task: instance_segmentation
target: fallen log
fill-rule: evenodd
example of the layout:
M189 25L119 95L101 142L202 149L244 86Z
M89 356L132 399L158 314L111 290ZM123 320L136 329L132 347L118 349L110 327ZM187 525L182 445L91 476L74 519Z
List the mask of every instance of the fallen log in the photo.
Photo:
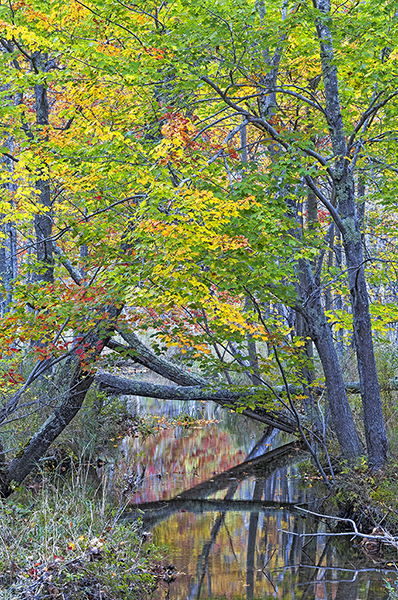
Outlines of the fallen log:
M282 502L266 500L262 501L250 500L228 500L222 499L218 500L196 499L184 500L179 498L163 501L157 501L139 504L130 511L123 514L121 518L125 521L134 522L140 517L145 528L152 528L160 522L168 518L173 514L179 512L190 512L194 513L213 512L250 512L254 511L259 512L264 512L268 510L277 510L286 509L299 515L296 503Z
M110 394L125 395L130 395L168 400L187 401L212 401L224 408L228 408L243 415L291 434L297 432L297 422L293 415L287 411L279 400L286 392L286 388L282 386L264 387L241 387L237 386L229 387L213 386L204 382L199 385L192 376L191 385L162 385L115 376L105 372L101 372L96 375L96 381L101 389ZM345 385L347 393L360 394L360 382L347 382ZM392 379L382 389L390 391L398 391L398 379ZM296 385L289 385L289 393L294 396L296 394L302 395L303 391L301 387ZM321 395L325 390L321 386L312 389L314 394ZM272 400L274 409L269 409L264 406ZM247 408L246 403L255 404L254 408Z
M122 395L132 395L166 400L187 401L212 401L225 408L229 408L244 415L289 433L295 433L297 429L297 423L295 418L283 409L283 405L276 400L273 404L277 410L266 409L261 406L262 401L269 402L271 393L265 388L261 387L241 388L237 386L232 388L218 387L208 385L174 386L169 386L128 379L101 372L97 374L96 379L100 389L108 393ZM245 407L245 403L254 403L256 408L250 409Z

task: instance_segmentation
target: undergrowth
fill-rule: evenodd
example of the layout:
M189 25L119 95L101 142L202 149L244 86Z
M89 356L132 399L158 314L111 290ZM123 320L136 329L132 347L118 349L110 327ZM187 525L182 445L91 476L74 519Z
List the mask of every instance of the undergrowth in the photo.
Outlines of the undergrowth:
M155 547L149 543L144 543L140 523L125 523L120 518L129 498L121 496L119 505L110 506L101 487L95 489L90 485L89 469L81 467L71 471L67 479L59 476L35 489L21 487L15 490L11 498L2 501L0 508L0 597L5 600L20 600L34 597L42 600L57 598L64 600L99 600L140 599L156 587L159 574L158 559Z

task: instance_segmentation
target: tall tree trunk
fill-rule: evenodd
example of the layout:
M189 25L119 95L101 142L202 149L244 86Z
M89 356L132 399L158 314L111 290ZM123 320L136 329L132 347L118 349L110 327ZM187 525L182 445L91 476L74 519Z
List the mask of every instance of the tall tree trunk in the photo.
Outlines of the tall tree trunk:
M342 262L343 256L341 244L341 233L336 227L336 239L334 247L335 253L335 263L339 273L341 273L343 269L343 265ZM336 342L337 352L341 362L344 358L344 330L340 327L337 333L337 344ZM343 299L342 294L337 293L335 297L334 304L336 310L342 310L344 305L343 304Z
M36 188L39 192L39 210L35 215L36 255L37 253L38 269L35 275L35 280L51 283L54 281L54 268L52 234L52 207L50 187L48 172L48 165L44 164L40 169L39 178L36 182ZM47 83L35 85L36 119L37 129L37 133L44 145L48 140L48 136L46 130L49 124L49 110L47 88ZM46 59L46 55L39 55L36 64L42 65Z
M0 215L1 231L3 235L0 245L0 282L4 286L6 294L1 297L0 306L0 315L4 316L12 299L12 281L17 277L17 239L15 227L11 219L10 214L6 215ZM10 205L10 209L13 208L13 193L17 190L13 176L14 166L13 155L14 157L14 140L5 127L5 136L2 141L2 145L8 150L8 155L3 154L1 161L3 167L9 174L9 180L3 184L5 202ZM9 93L6 98L6 103L10 105L17 103L18 98L13 97L13 94ZM10 88L9 83L1 87L1 91L9 92ZM0 52L6 52L6 48L2 47ZM9 209L8 213L12 212Z
M315 373L313 368L305 367L302 370L303 380L303 394L304 392L303 404L307 415L310 419L318 434L321 430L321 421L319 411L316 404L316 400L311 385L315 378ZM296 335L304 339L305 343L303 350L308 361L309 365L313 366L313 341L310 337L308 327L305 319L302 313L296 311L296 324L295 322ZM309 192L307 198L307 207L308 229L313 231L318 221L317 212L317 200L314 193Z
M12 294L11 290L12 282L17 276L17 241L15 228L9 216L0 215L1 225L1 230L4 237L1 241L0 246L0 282L4 287L7 295L2 297L0 303L0 315L3 316L7 312L7 308L12 299ZM15 186L11 181L3 186L6 191L6 201L10 203L10 209L12 205L12 198L8 195L15 191ZM6 170L11 174L13 171L13 160L5 156L2 161ZM14 146L12 137L8 137L3 144L9 149L10 156L13 155Z
M370 464L377 469L382 468L388 456L388 442L383 419L379 385L374 354L369 304L364 268L360 227L356 210L354 178L347 155L347 147L340 104L337 72L334 57L332 34L327 24L331 9L330 0L317 0L317 7L326 17L317 20L317 31L320 43L323 80L325 90L326 112L335 160L333 173L337 204L341 220L335 223L341 230L346 259L353 317L353 329L361 391L367 447Z
M360 232L355 231L360 237L353 236L351 232L343 233L343 241L348 269L348 275L353 315L353 325L354 337L362 399L365 431L369 460L372 466L377 469L382 468L388 456L388 441L383 418L379 383L377 373L373 345L371 322L369 310L369 302L363 263L362 246Z
M306 344L303 348L303 353L305 358L308 362L308 366L304 366L301 370L303 381L302 385L303 389L303 405L305 412L311 423L316 433L319 435L322 430L321 416L316 403L317 399L317 395L312 388L312 384L315 379L315 371L309 366L313 364L313 343L307 323L302 313L296 310L296 323L295 325L296 335L304 339Z

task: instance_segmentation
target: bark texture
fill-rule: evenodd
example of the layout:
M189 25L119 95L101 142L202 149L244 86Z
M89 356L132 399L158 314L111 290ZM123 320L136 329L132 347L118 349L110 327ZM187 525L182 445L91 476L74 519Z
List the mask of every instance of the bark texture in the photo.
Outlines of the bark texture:
M325 376L325 384L327 392L328 404L331 412L333 427L338 439L343 454L348 460L353 461L363 453L363 448L356 430L346 391L340 364L334 344L331 330L325 315L321 300L321 291L315 281L308 261L301 260L299 264L299 271L301 291L307 300L305 304L305 315L309 334L316 346Z
M337 72L334 56L332 34L328 24L331 9L330 0L317 0L317 8L325 15L316 23L321 52L322 71L325 93L327 120L335 159L333 175L336 198L340 217L335 224L340 228L346 258L353 316L353 329L361 391L367 448L370 464L376 469L382 468L387 460L389 447L383 418L380 391L374 355L369 304L364 268L360 226L356 209L354 178L347 155L348 151L344 129L340 101Z
M48 165L43 164L38 173L39 177L36 181L36 188L39 192L39 205L34 221L36 240L36 254L38 263L35 275L35 280L51 283L54 281L54 267L52 233L52 206L50 184L48 173ZM37 135L45 145L48 139L46 128L49 124L49 109L47 89L47 83L34 85L36 112ZM36 65L44 67L46 56L38 53L35 62Z

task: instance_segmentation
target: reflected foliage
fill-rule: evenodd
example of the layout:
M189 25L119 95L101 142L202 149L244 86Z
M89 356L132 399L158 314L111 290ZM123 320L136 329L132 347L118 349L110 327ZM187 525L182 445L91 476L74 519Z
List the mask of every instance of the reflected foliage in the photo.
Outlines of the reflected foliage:
M386 576L395 577L392 569L381 570L350 541L327 537L326 525L299 512L295 505L314 503L310 490L304 490L300 483L297 466L288 456L295 444L290 444L284 458L282 446L284 440L271 434L254 438L246 435L244 447L240 446L241 436L234 434L240 428L241 418L235 417L235 423L231 420L196 430L168 429L148 438L140 448L131 439L124 448L131 454L137 453L146 471L142 489L136 495L137 508L144 511L143 524L146 531L153 528L153 542L167 548L166 559L179 573L175 581L163 585L157 592L157 598L197 600L249 600L274 598L284 600L382 600L388 597L383 581ZM315 537L299 538L299 533L315 533ZM137 513L132 505L130 519ZM257 456L258 449L266 455Z

